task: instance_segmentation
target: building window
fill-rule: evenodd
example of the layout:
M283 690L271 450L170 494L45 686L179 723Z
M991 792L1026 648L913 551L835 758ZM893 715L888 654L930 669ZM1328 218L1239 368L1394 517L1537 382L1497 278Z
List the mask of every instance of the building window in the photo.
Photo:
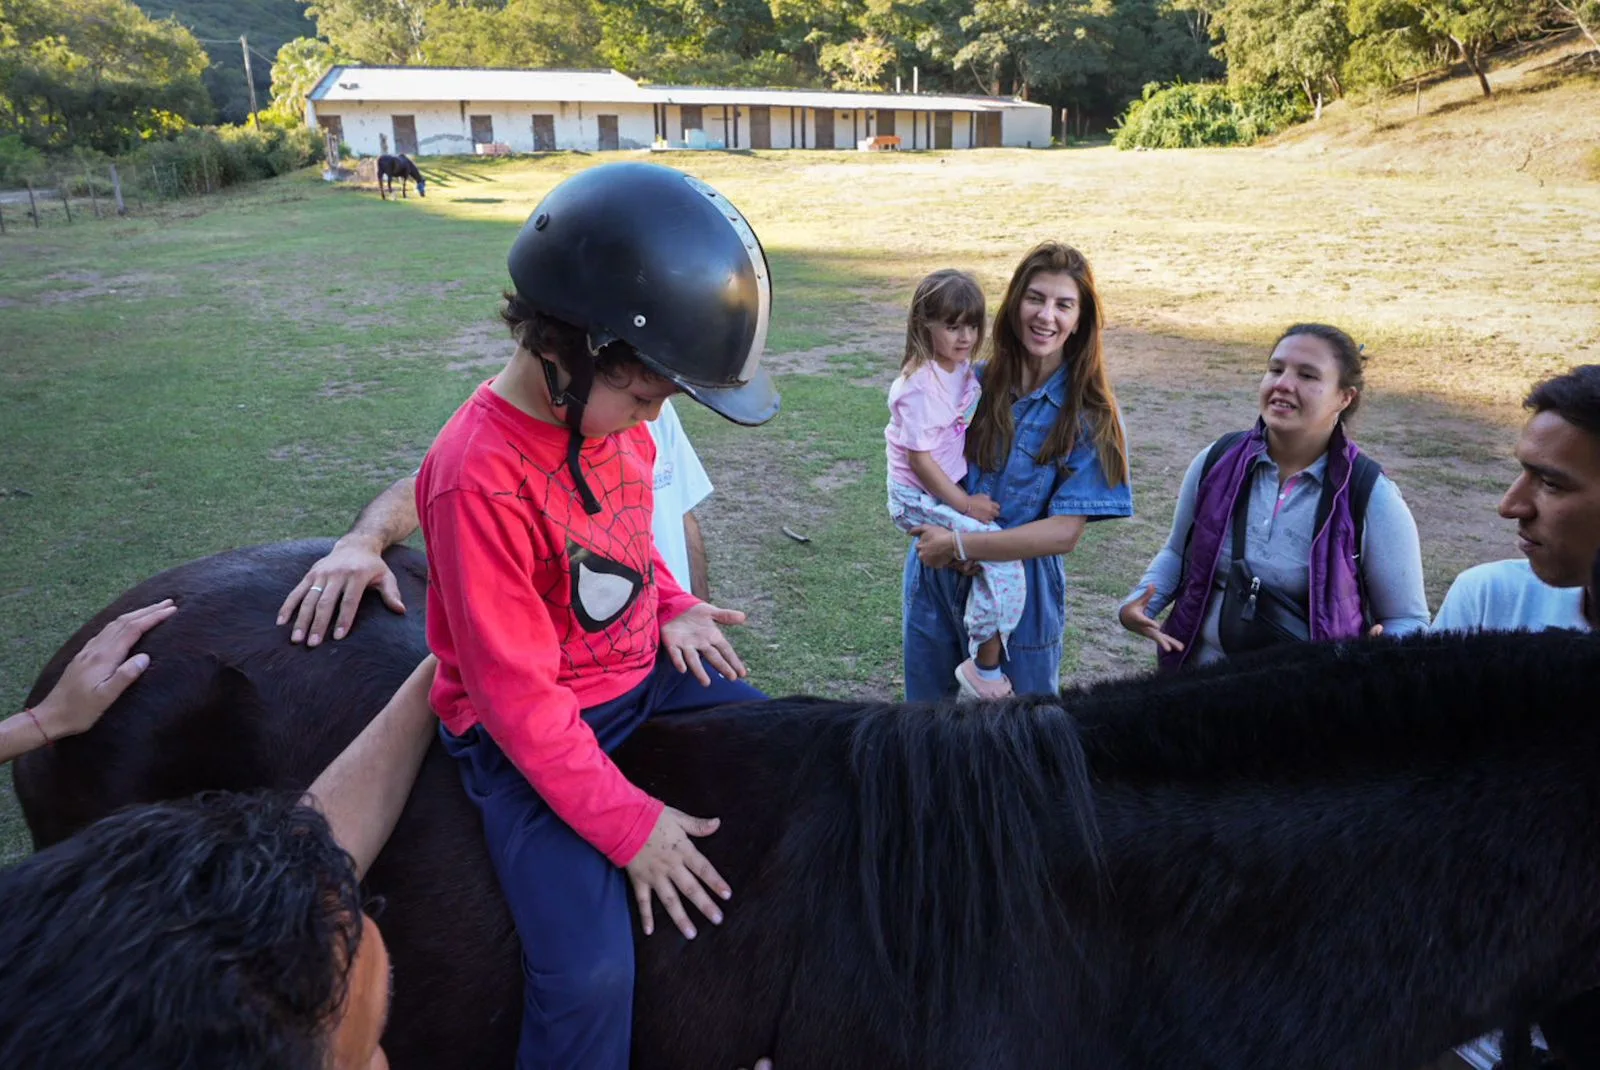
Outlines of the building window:
M618 115L597 115L598 129L598 151L614 151L620 148L618 121Z
M703 111L701 105L682 105L680 109L681 121L681 136L686 137L689 130L703 130Z
M337 115L323 115L318 117L319 126L326 132L333 134L341 143L344 139L342 125L342 117Z
M471 137L474 145L489 144L494 142L492 117L487 115L474 115L470 117Z

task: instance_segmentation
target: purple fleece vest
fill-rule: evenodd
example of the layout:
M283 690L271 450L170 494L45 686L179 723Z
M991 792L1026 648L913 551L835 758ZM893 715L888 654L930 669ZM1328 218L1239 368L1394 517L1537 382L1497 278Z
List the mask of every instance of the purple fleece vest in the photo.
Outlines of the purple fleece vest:
M1264 425L1260 423L1222 455L1198 487L1192 532L1181 585L1162 630L1184 642L1183 652L1159 655L1161 668L1174 671L1186 662L1205 618L1221 553L1238 497L1266 446ZM1360 637L1365 627L1360 597L1357 533L1350 505L1351 474L1360 449L1345 436L1343 425L1338 424L1330 440L1325 478L1334 488L1331 510L1321 529L1314 534L1309 563L1309 627L1312 641Z

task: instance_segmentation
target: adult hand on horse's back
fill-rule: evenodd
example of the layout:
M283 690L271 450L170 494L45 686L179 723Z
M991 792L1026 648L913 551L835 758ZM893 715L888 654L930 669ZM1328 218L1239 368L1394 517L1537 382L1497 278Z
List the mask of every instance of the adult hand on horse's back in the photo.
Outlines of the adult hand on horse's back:
M652 893L658 898L686 939L694 939L697 933L682 903L685 896L714 924L721 924L723 914L705 890L709 887L725 900L731 898L731 889L709 861L697 849L690 838L710 835L719 828L720 820L693 817L669 806L664 808L645 844L625 868L633 888L643 931L647 937L654 932Z
M387 607L395 613L406 613L396 578L381 556L381 549L367 539L353 539L347 536L337 542L330 553L317 561L289 594L279 611L276 623L280 626L295 618L290 640L293 644L305 641L308 647L318 646L333 622L332 639L342 639L353 625L364 591L375 586Z
M122 614L103 628L72 659L46 697L32 709L0 722L0 762L8 761L36 747L88 731L133 682L139 678L151 662L147 654L130 655L131 650L146 633L178 611L171 598Z

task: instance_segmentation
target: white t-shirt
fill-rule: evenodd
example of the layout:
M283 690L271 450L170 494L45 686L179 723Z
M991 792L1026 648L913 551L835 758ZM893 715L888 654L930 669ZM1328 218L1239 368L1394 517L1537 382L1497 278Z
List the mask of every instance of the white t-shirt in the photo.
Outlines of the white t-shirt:
M675 580L686 591L690 586L690 569L683 520L685 514L694 508L711 493L713 487L685 433L670 400L664 404L658 418L646 424L656 444L657 454L654 470L654 499L653 532L655 541Z
M1533 574L1527 559L1509 559L1476 566L1461 573L1450 587L1431 626L1433 631L1494 631L1564 629L1587 631L1589 627L1583 615L1583 588L1556 588L1546 584Z

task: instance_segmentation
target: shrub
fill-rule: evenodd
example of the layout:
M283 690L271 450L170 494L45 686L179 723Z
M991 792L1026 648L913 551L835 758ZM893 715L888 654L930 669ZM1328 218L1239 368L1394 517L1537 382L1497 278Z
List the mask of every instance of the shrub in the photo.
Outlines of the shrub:
M320 161L324 150L319 132L298 124L263 123L260 127L232 126L189 130L172 139L148 142L133 153L128 162L141 169L152 169L157 186L167 193L200 192L284 174Z
M1179 83L1165 87L1153 82L1145 86L1141 98L1131 103L1119 122L1112 144L1121 149L1247 145L1306 117L1306 107L1290 95L1266 90L1243 88L1237 89L1218 83Z
M20 186L43 173L46 158L39 150L27 145L19 135L8 135L0 138L0 187Z

